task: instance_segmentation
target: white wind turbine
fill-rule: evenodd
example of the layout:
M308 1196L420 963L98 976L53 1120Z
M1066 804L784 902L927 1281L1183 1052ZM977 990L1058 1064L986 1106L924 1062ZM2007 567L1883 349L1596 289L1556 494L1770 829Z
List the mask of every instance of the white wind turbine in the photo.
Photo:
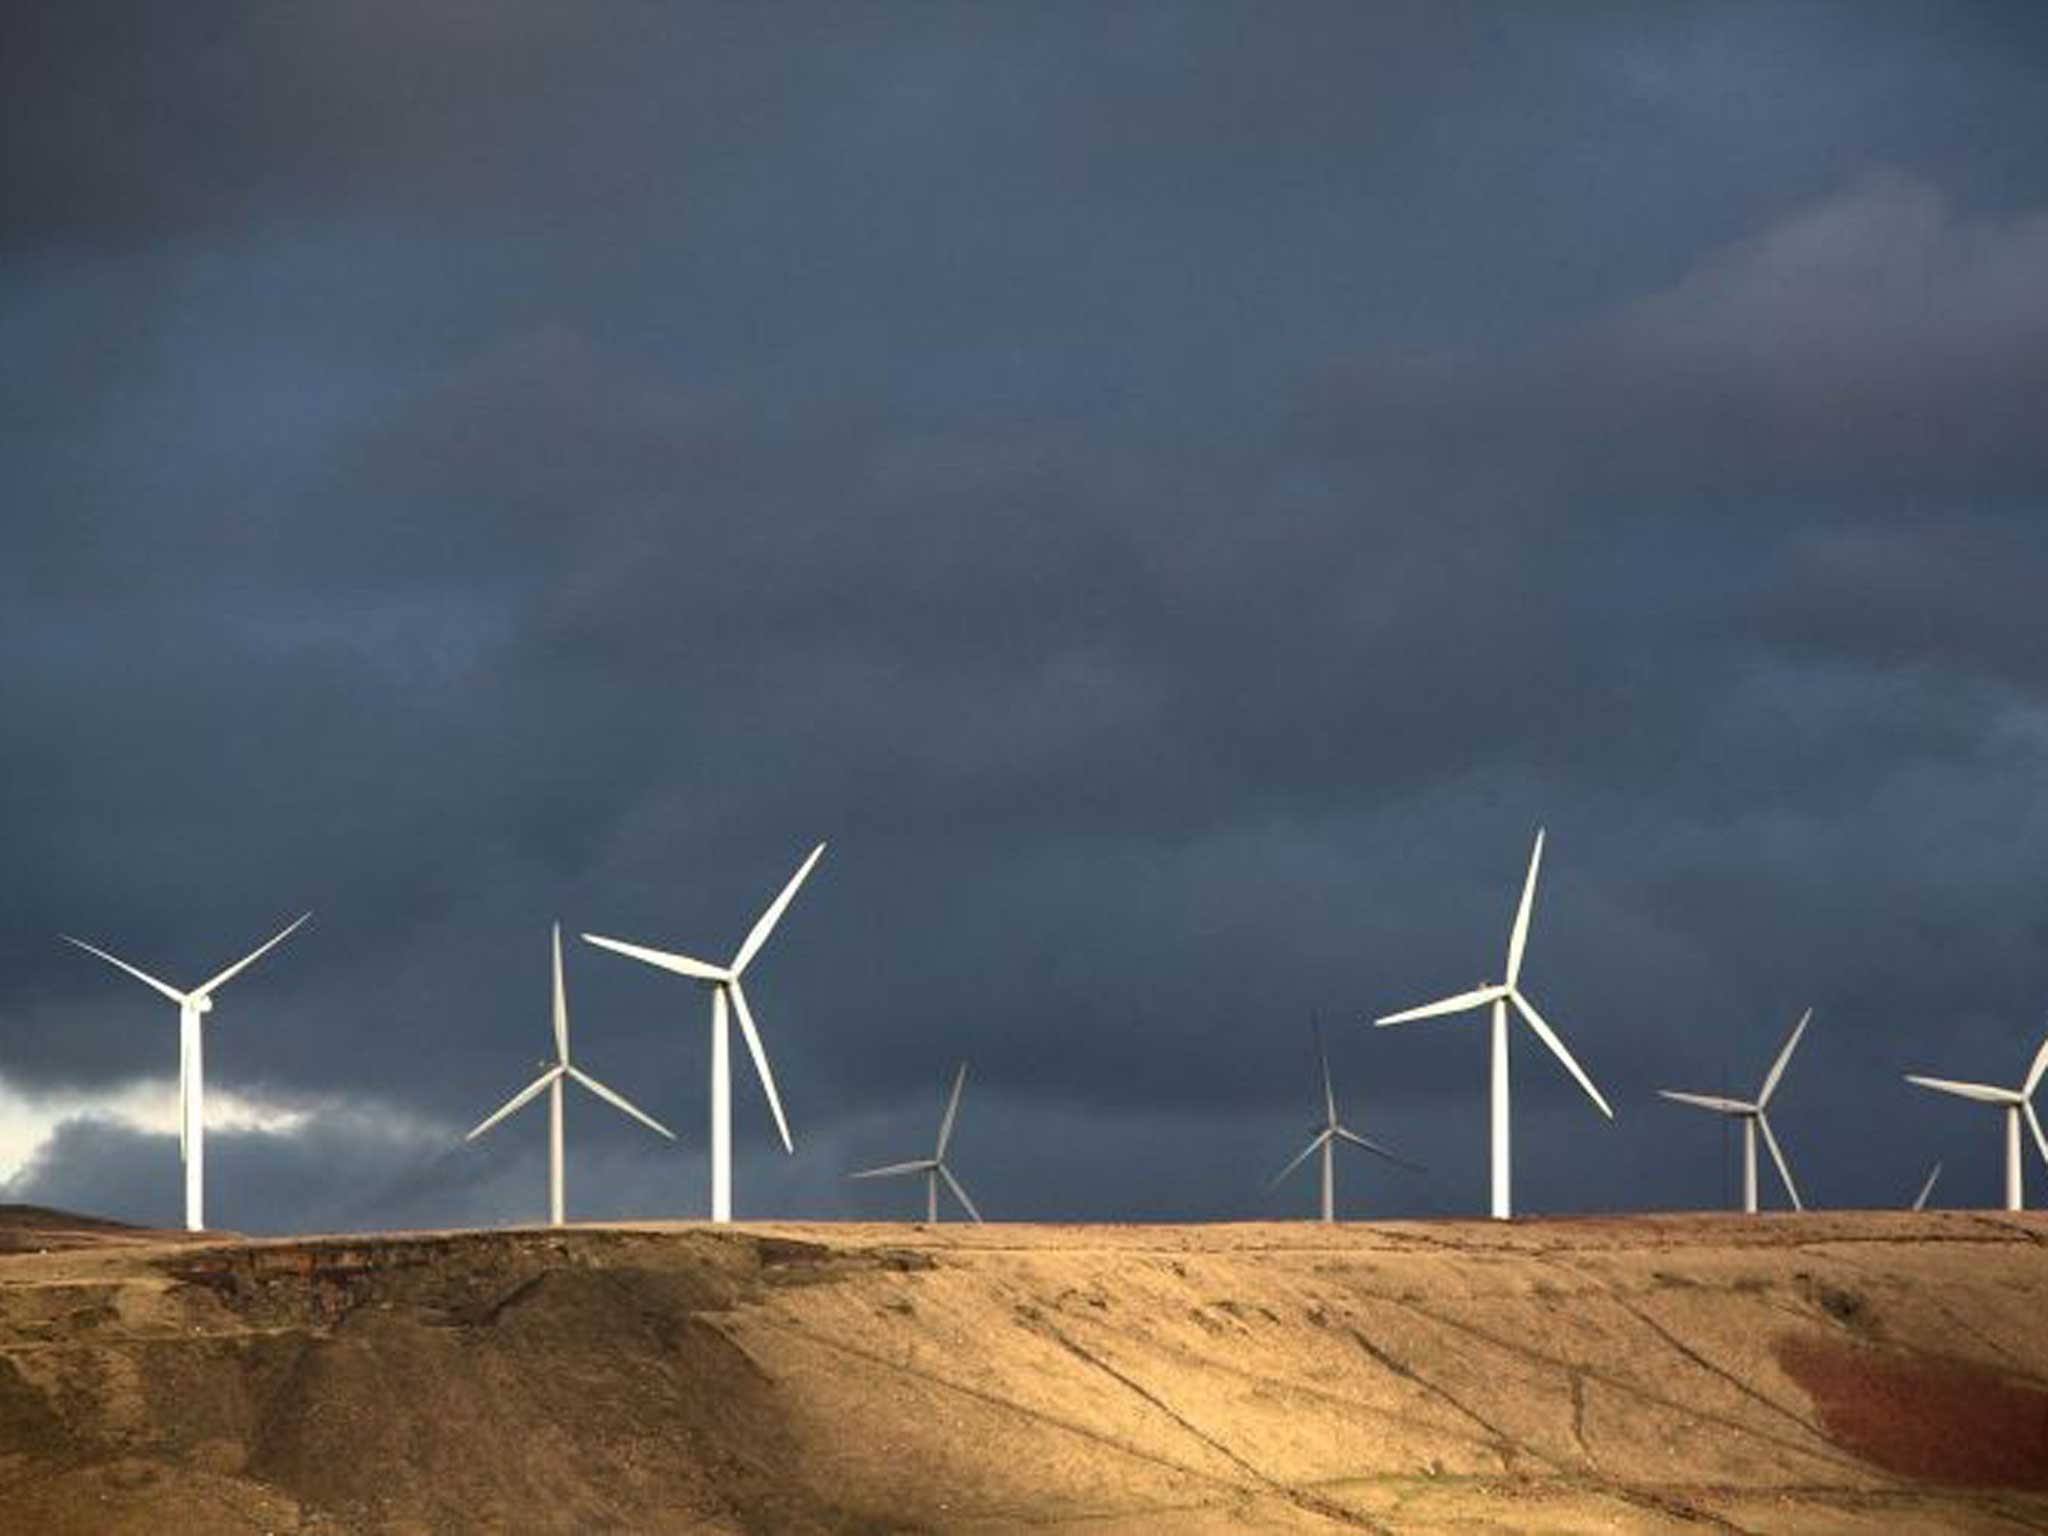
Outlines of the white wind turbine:
M185 1217L187 1230L198 1231L204 1229L204 1103L202 1017L214 1007L211 994L285 939L311 916L309 911L252 952L190 992L181 991L104 950L65 934L65 940L130 974L179 1005L180 1014L180 1151L185 1173Z
M545 1089L550 1093L550 1222L555 1226L565 1224L564 1113L564 1080L571 1079L668 1139L675 1139L671 1131L621 1096L573 1065L570 1059L567 1012L559 927L556 923L552 935L553 983L553 1025L558 1061L543 1071L540 1076L467 1134L464 1140L474 1140L527 1104Z
M1769 1071L1755 1102L1660 1089L1660 1097L1741 1119L1744 1136L1743 1173L1743 1211L1753 1214L1758 1211L1756 1138L1760 1130L1795 1211L1804 1209L1785 1158L1767 1119L1766 1108L1805 1029L1811 1021L1811 1007L1801 1017Z
M1509 938L1504 981L1376 1019L1378 1027L1491 1006L1490 1140L1491 1214L1497 1220L1511 1216L1508 1012L1510 1004L1610 1120L1614 1112L1561 1041L1519 988L1518 979L1525 949L1545 834L1538 828L1520 903Z
M2048 1140L2030 1098L2048 1071L2048 1037L2044 1037L2021 1087L2015 1089L1908 1074L1905 1080L1925 1088L2004 1108L2006 1123L2006 1180L2005 1209L2015 1211L2024 1209L2021 1127L2023 1117L2044 1160L2048 1163Z
M585 941L706 984L712 992L712 1028L710 1074L711 1219L716 1222L731 1221L731 1166L729 1030L728 1010L735 1012L786 1152L794 1151L768 1060L741 986L742 974L770 936L782 914L826 848L820 842L753 926L730 964L722 967L686 956L585 933Z
M942 1179L974 1222L981 1223L982 1219L972 1201L944 1161L946 1152L954 1127L968 1065L964 1060L958 1068L942 1120L933 1157L891 1164L850 1173L847 1177L857 1179L880 1178L921 1174L925 1176L927 1199L927 1223L938 1223L938 1182Z
M1274 1188L1314 1153L1320 1152L1321 1221L1335 1222L1334 1161L1334 1144L1341 1140L1412 1171L1420 1171L1418 1166L1401 1158L1380 1144L1351 1130L1339 1121L1326 1052L1319 1028L1315 1032L1322 1081L1325 1119L1310 1141L1268 1184Z

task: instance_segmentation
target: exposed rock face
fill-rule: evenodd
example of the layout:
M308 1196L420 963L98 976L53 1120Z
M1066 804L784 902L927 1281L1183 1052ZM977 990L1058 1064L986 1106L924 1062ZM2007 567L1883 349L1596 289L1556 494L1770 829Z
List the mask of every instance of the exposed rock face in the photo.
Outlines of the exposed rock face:
M0 1530L69 1532L818 1531L1069 1529L1097 1531L2020 1531L2048 1524L2048 1218L1944 1213L1189 1228L629 1227L247 1242L71 1224L55 1213L15 1213L0 1244Z

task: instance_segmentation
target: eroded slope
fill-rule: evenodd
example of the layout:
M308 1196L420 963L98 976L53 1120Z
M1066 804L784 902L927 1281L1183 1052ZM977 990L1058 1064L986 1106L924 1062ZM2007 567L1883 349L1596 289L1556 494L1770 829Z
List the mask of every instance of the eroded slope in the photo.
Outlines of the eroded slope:
M1101 1530L2048 1531L2048 1220L1874 1213L1791 1217L1189 1228L632 1227L263 1242L140 1239L0 1257L0 1529L79 1531Z

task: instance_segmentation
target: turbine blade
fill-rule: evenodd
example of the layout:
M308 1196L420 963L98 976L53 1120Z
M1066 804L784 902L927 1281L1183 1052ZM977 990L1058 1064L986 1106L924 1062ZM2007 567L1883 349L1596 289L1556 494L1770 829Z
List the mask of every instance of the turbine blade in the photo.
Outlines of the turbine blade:
M587 933L580 936L589 943L636 959L653 966L695 979L716 983L728 980L730 973L723 969L680 954L655 949Z
M969 1063L963 1060L958 1069L938 1136L934 1161L943 1160L954 1125Z
M1661 1089L1656 1093L1669 1100L1732 1115L1750 1114L1756 1111L1757 1106L1728 1098Z
M1795 1210L1803 1211L1803 1204L1785 1158L1765 1115L1759 1112L1756 1119L1770 1154L1775 1164Z
M1522 894L1510 938L1505 979L1506 986L1516 986L1525 949L1544 842L1544 829L1538 828Z
M148 985L181 1006L187 1001L185 994L125 961L84 941L68 935L59 935L68 942L100 958Z
M1317 1134L1299 1153L1268 1182L1268 1188L1276 1187L1292 1172L1331 1139L1333 1131L1326 1129Z
M311 913L307 911L262 945L194 990L194 996L207 995L247 968L286 939L310 918Z
M846 1175L849 1179L863 1179L898 1176L931 1171L938 1166L935 1160L921 1159L860 1170Z
M2023 1094L2030 1097L2048 1072L2048 1035L2044 1035L2043 1040L2031 1064L2022 1089Z
M1937 1161L1921 1188L1912 1205L1911 1209L1916 1212L1924 1210L1942 1170L1942 1163Z
M2042 1156L2044 1163L2048 1163L2048 1134L2044 1134L2044 1129L2030 1101L2022 1106L2027 1121L2038 1149Z
M1422 1166L1403 1158L1377 1142L1339 1125L1334 1132L1340 1139L1404 1168L1417 1172L1425 1171Z
M1336 1126L1338 1118L1334 1100L1334 1094L1325 1045L1317 1020L1313 1026L1324 1092L1326 1111L1326 1125L1332 1127Z
M1775 1061L1762 1086L1757 1103L1759 1110L1767 1105L1801 1037L1811 1021L1813 1010L1809 1007L1798 1022Z
M472 1140L481 1135L531 1101L562 1074L563 1068L555 1067L545 1072L525 1088L516 1094L494 1113L481 1122L465 1136L464 1140Z
M553 924L552 937L552 976L553 980L552 1001L553 1026L560 1064L567 1066L569 1061L568 1020L562 956L560 923Z
M594 1094L636 1119L667 1139L675 1140L674 1133L620 1095L579 1069L565 1064L563 1070L572 1078Z
M952 1192L974 1221L978 1224L983 1223L983 1218L964 1189L948 1168L942 1162L937 1165L937 1170Z
M1518 990L1509 988L1507 995L1526 1021L1577 1081L1597 1106L1610 1119L1614 1118L1612 1109L1552 1029Z
M1496 985L1483 987L1393 1014L1378 1017L1375 1021L1377 1027L1464 1011L1493 1002L1505 994L1506 988Z
M2002 1105L2013 1105L2024 1101L2024 1096L2012 1090L1989 1085L1942 1079L1907 1073L1905 1080L1918 1086L1980 1102Z
M732 975L738 978L771 934L790 902L825 850L825 843L820 843L812 851L768 908L762 913L743 943L731 966Z
M787 1153L793 1154L793 1146L770 1066L739 981L736 974L727 987L741 1029L775 1120L779 1135Z

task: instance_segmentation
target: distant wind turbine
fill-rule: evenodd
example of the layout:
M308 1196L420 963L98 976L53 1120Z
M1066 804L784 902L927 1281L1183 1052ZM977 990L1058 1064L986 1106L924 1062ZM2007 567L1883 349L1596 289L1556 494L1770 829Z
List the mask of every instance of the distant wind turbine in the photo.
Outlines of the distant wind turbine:
M1810 1007L1801 1017L1769 1071L1754 1102L1661 1089L1659 1095L1667 1099L1740 1119L1743 1129L1743 1211L1754 1214L1758 1211L1756 1139L1760 1130L1795 1211L1804 1209L1787 1162L1767 1120L1766 1108L1813 1014Z
M571 1064L569 1034L559 922L552 931L553 987L553 1026L558 1059L552 1067L546 1066L540 1076L467 1134L465 1140L474 1140L520 1109L546 1089L550 1095L550 1222L556 1226L565 1224L564 1081L569 1078L671 1141L674 1133L621 1096Z
M1518 979L1527 939L1545 834L1538 828L1520 903L1509 938L1504 981L1376 1019L1380 1027L1491 1005L1490 1145L1491 1183L1491 1215L1498 1220L1511 1216L1508 1009L1511 1004L1610 1121L1614 1112L1562 1042L1519 988Z
M1310 1141L1268 1184L1274 1188L1314 1153L1321 1152L1321 1221L1335 1222L1334 1161L1334 1144L1341 1140L1412 1171L1420 1171L1418 1166L1401 1158L1380 1144L1355 1132L1341 1123L1335 1103L1333 1087L1321 1032L1318 1026L1315 1031L1318 1059L1321 1072L1325 1118L1323 1124L1315 1130Z
M974 1222L981 1223L983 1218L944 1160L955 1124L968 1064L963 1060L957 1071L941 1123L933 1157L891 1164L850 1173L847 1177L855 1179L881 1178L924 1174L927 1194L926 1221L935 1225L938 1221L938 1182L942 1179Z
M1937 1161L1928 1175L1910 1209L1916 1212L1925 1210L1928 1202L1942 1171L1942 1163Z
M185 1222L188 1230L197 1231L204 1229L204 1102L202 1017L214 1007L211 994L285 939L311 917L309 911L249 954L190 992L181 991L108 952L65 934L66 941L104 960L141 981L178 1004L180 1012L180 1153L185 1173Z
M2048 1070L2048 1037L2044 1037L2020 1089L2015 1089L1908 1074L1905 1080L1932 1090L2004 1108L2006 1123L2006 1171L2005 1208L2014 1212L2024 1208L2021 1127L2023 1117L2044 1160L2048 1163L2048 1137L2030 1099Z
M585 941L706 984L712 992L712 1024L710 1078L711 1219L715 1222L731 1221L731 1181L730 1078L728 1009L735 1012L786 1152L794 1150L765 1050L746 1001L741 978L826 848L820 842L757 921L728 966L718 966L686 956L586 933Z

